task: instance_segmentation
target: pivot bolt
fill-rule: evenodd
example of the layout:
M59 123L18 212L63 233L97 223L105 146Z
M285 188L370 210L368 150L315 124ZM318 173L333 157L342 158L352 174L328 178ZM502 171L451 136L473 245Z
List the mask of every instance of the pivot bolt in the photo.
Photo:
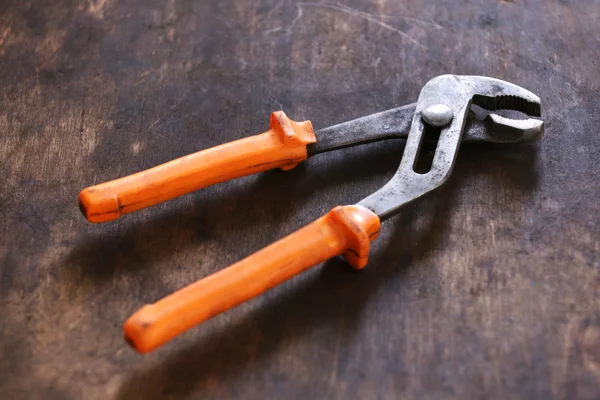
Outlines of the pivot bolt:
M443 104L436 104L426 108L426 109L422 111L422 119L428 124L435 127L443 127L447 125L452 121L453 117L453 113L451 109L447 106Z

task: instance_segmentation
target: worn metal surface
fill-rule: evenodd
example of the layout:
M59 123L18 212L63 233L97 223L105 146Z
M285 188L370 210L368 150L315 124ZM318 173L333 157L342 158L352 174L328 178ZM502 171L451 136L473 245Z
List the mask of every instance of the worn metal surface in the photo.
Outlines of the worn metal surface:
M376 113L317 130L316 132L317 142L306 147L309 156L321 153L369 143L391 139L407 139L416 107L416 103ZM504 117L494 114L487 114L481 117L472 112L467 122L462 142L513 143L518 143L538 140L543 134L543 121L527 119L503 122Z
M511 83L487 77L471 76L442 75L432 79L422 88L415 110L410 130L399 168L393 177L385 186L358 203L376 213L382 221L387 219L398 213L401 208L438 188L448 180L454 166L470 108L472 103L491 111L503 109L519 111L538 118L541 114L540 99L528 90ZM424 122L423 113L440 103L446 105L450 112L450 118L446 118L447 123L438 125L438 127L449 125L441 130L429 169L423 173L417 172L415 168L424 139L426 129L432 129ZM530 131L533 127L543 128L540 122L532 119L517 121L507 118L495 119L494 123L508 126L515 130L520 126L525 126L524 132Z
M399 399L598 399L600 395L600 162L599 4L597 0L468 1L456 0L348 1L338 2L143 0L0 0L0 399ZM204 325L149 356L139 356L124 343L121 323L136 309L235 262L291 232L339 204L358 201L385 184L397 168L404 141L387 141L314 156L290 172L275 171L211 187L106 225L88 225L77 210L77 194L84 187L155 166L191 152L268 130L269 113L281 108L294 120L310 119L317 128L414 102L425 81L444 73L493 76L526 87L543 99L546 134L537 145L461 145L452 177L441 190L386 222L372 250L369 265L359 273L335 259Z

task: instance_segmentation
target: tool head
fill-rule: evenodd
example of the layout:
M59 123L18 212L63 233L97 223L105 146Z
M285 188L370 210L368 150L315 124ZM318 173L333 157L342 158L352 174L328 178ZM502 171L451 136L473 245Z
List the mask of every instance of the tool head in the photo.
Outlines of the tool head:
M464 131L468 113L472 103L489 111L504 110L513 110L537 117L541 116L541 106L540 99L529 91L511 83L488 77L470 76L443 75L430 80L421 91L415 110L403 157L395 175L385 186L359 203L377 214L382 221L392 216L403 206L417 199L442 185L450 176ZM493 129L508 133L530 134L540 132L543 127L543 122L535 119L515 120L491 113L485 122L493 125ZM425 134L439 131L439 138L430 169L421 173L414 171Z

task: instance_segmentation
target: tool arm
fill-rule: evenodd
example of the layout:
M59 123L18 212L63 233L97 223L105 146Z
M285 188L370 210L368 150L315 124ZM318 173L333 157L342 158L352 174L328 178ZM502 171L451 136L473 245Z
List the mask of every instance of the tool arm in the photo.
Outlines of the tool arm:
M361 269L367 264L370 242L378 237L380 224L379 219L375 214L361 206L339 206L314 222L229 267L188 286L153 304L144 306L129 318L124 325L125 338L138 352L145 353L151 351L192 327L212 317L238 305L276 286L311 267L342 253L354 268Z
M84 189L79 195L80 208L88 221L98 223L118 219L121 215L133 212L208 186L236 178L276 168L289 170L307 158L306 145L316 141L311 121L297 122L290 120L281 110L271 114L270 130L264 133L228 143L182 157L159 166L132 175Z

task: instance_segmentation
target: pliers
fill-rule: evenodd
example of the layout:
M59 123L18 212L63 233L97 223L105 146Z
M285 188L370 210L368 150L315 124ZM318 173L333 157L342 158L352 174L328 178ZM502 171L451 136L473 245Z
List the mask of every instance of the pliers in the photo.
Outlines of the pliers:
M513 143L533 140L542 136L544 125L541 119L511 119L490 112L483 120L476 118L475 106L488 111L513 110L535 117L541 117L541 101L535 94L514 84L489 77L475 76L442 75L432 79L423 87L416 103L386 111L315 131L309 121L293 122L282 111L272 112L269 131L192 154L145 171L123 178L84 189L79 196L80 209L90 222L103 222L116 219L120 216L226 180L276 168L289 170L313 155L346 147L393 138L406 138L406 145L398 170L389 182L377 191L354 205L337 206L319 219L233 265L188 286L153 304L142 307L125 322L124 329L126 339L139 353L149 352L194 326L260 294L313 266L338 255L343 255L351 266L360 270L367 264L370 243L378 237L381 223L399 212L402 208L436 189L447 181L453 168L461 141L479 141L501 143ZM422 146L432 140L437 142L432 160L426 165L420 165Z

